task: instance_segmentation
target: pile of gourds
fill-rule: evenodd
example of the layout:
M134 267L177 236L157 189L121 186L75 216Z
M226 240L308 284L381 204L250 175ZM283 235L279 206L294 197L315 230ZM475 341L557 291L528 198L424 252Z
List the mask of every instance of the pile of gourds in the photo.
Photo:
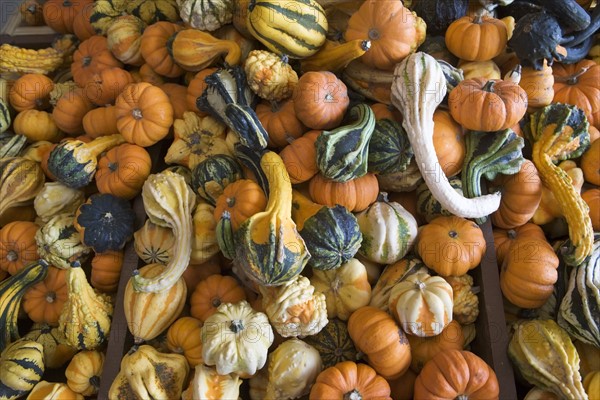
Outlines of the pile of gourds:
M0 339L0 383L0 399L81 399L98 393L113 312L121 306L135 344L120 362L122 369L110 386L110 399L150 398L361 399L498 398L500 388L493 369L469 349L479 311L478 287L470 274L494 248L510 334L508 353L531 400L541 395L572 399L594 398L600 389L600 83L597 36L600 8L594 1L394 1L256 0L197 2L193 0L47 0L28 0L20 10L30 25L43 21L62 35L49 49L31 50L3 44L0 51L0 159L0 319L4 327ZM131 277L121 277L126 243L131 241L141 265ZM63 368L66 378L58 383L44 380L45 370ZM479 226L489 218L493 227L493 245ZM143 203L147 220L135 220L134 202ZM126 282L122 304L115 301L120 280ZM161 169L156 154L168 165Z

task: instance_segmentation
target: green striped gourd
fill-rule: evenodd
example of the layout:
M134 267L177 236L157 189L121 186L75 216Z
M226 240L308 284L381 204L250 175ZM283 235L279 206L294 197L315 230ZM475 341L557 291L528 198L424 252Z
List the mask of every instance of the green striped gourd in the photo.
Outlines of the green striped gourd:
M2 99L0 99L0 133L2 133L6 131L9 127L11 123L11 120L10 111L6 102Z
M388 201L386 193L381 193L377 200L368 209L357 214L357 218L363 238L359 254L371 261L382 264L390 264L396 262L406 255L411 248L416 237L418 225L414 217L398 203Z
M0 133L0 158L11 157L17 157L25 147L27 142L27 138L23 135L18 135L8 132ZM1 126L3 121L0 121L0 132L2 131ZM2 117L0 114L0 120Z
M214 206L218 197L222 194L225 187L229 184L243 178L243 172L238 162L231 156L221 154L211 156L197 165L192 172L192 188L198 195Z
M45 369L44 362L43 345L34 341L21 339L12 343L4 350L0 356L0 389L0 399L5 400L11 400L16 399L28 393L41 379Z
M417 199L417 212L424 217L427 222L429 222L439 216L448 216L452 215L449 211L445 209L437 199L433 196L426 183L422 182L416 189ZM463 195L461 177L456 176L448 178L450 185L455 191L461 195Z
M347 323L339 319L335 318L329 320L328 324L317 334L309 336L304 339L308 344L314 347L319 351L323 365L323 369L333 366L339 362L348 361L355 361L359 358L359 353L356 349L354 344L348 332Z
M26 291L35 284L46 278L48 267L48 263L41 259L36 262L30 264L25 267L14 275L0 282L0 325L2 328L0 335L0 350L3 350L11 342L19 337L17 322L21 301Z
M277 54L286 55L291 58L304 58L316 53L325 42L328 26L326 15L320 4L315 0L291 0L287 1L269 0L251 0L246 27L251 34L271 51Z
M373 134L368 145L368 171L377 174L388 174L405 171L413 157L413 152L407 135L401 124L395 121L387 119L381 119L376 122Z

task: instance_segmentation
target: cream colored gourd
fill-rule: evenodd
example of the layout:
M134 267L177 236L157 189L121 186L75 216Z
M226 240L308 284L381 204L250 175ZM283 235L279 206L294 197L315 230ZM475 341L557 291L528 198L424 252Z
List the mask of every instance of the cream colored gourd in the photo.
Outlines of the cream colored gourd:
M133 278L132 282L134 290L142 292L158 292L169 288L175 284L182 275L189 263L192 249L193 226L192 219L192 210L196 200L193 191L187 184L183 176L171 171L164 171L149 176L142 189L142 196L145 210L150 220L155 224L173 229L173 233L176 239L173 251L173 256L162 273L151 278L145 278L138 273Z
M80 190L70 188L59 182L46 182L41 190L36 196L34 200L34 208L41 222L46 223L55 215L63 213L69 213L74 214L79 206L85 201L85 193Z
M218 374L215 368L206 366L202 364L198 364L195 368L195 373L188 387L182 394L182 400L195 400L204 399L208 400L231 399L235 399L239 398L239 388L242 382L239 376L232 374L222 375Z
M54 216L36 232L35 238L38 248L38 255L52 265L62 269L69 269L74 262L82 262L87 256L91 252L91 248L85 245L81 241L81 237L74 227L74 214L68 213L62 213Z
M308 394L318 375L322 369L322 361L319 352L312 346L296 338L292 338L279 345L276 350L271 353L269 357L268 368L268 383L266 389L266 399L293 399L301 397Z
M391 264L398 261L407 254L412 247L417 235L418 226L414 217L403 206L396 202L388 201L386 193L382 193L377 200L367 209L357 214L356 216L363 238L359 252L363 256L371 261L383 264Z
M202 352L204 363L209 366L215 366L219 375L236 374L243 378L251 376L264 366L267 360L268 349L274 340L273 332L266 315L261 312L254 311L248 302L244 300L237 303L224 303L220 305L216 312L205 321L201 332L203 339L203 345ZM254 340L248 340L251 336Z
M110 296L95 291L88 282L82 267L71 267L67 273L67 279L68 297L59 318L59 329L64 336L68 344L81 350L92 350L98 348L108 337L110 331L113 308Z
M328 323L325 294L315 291L308 278L300 275L283 285L275 287L259 286L262 297L262 306L275 330L283 337L302 337L317 334Z
M166 289L158 292L142 292L135 290L133 281L136 277L131 277L126 285L124 297L124 307L126 320L130 331L133 335L136 343L153 339L168 328L178 317L184 307L187 293L187 287L183 277L179 277L175 283ZM152 264L142 267L138 274L146 279L151 279L164 273L167 267L161 264Z
M352 258L338 268L331 270L313 270L313 274L310 280L316 291L324 294L326 299L326 304L327 314L329 319L336 318L346 321L352 312L361 307L369 304L371 293L371 287L368 280L367 270L363 263L356 259Z
M13 207L31 204L36 195L42 189L45 179L43 171L39 164L23 157L8 157L0 159L0 197L0 216L4 215L7 210Z
M404 115L403 126L408 134L415 155L415 159L423 177L432 194L440 203L443 207L453 214L465 218L480 218L485 217L497 210L500 204L500 192L471 199L463 197L452 188L439 163L433 143L433 113L446 94L446 81L441 68L434 58L422 52L417 52L409 56L396 66L392 88L392 104Z
M196 206L193 216L194 235L192 241L191 263L196 264L201 264L207 261L212 257L220 252L216 232L217 221L213 218L214 207L207 203L201 203Z
M121 369L111 386L107 397L112 400L151 399L176 399L180 398L189 370L188 363L183 355L162 353L149 345L135 346L121 359Z
M452 321L453 301L453 293L452 286L441 277L437 276L431 276L426 273L418 273L408 277L394 286L390 294L389 303L389 308L392 314L407 333L421 337L428 337L440 334L447 325Z

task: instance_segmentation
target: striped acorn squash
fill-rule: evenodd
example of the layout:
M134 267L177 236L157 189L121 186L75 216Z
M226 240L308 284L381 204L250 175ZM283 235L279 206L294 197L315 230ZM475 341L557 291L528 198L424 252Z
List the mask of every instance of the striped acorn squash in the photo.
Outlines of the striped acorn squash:
M427 222L429 222L439 216L448 216L452 215L449 211L445 209L437 199L433 196L426 183L422 182L416 189L417 201L417 212L423 216ZM463 195L461 177L456 176L448 178L451 187L461 195Z
M31 340L25 340L21 339L12 343L4 350L0 356L0 370L3 372L0 376L0 399L5 400L12 400L20 397L31 391L34 386L40 381L45 370L42 344L36 342Z
M398 261L409 252L417 235L418 226L414 217L398 203L388 201L386 193L381 193L377 201L371 205L368 209L357 214L357 218L363 238L359 253L366 258L371 261L383 264L390 264Z
M307 343L317 349L320 353L323 365L323 369L328 368L342 361L357 361L359 354L348 332L347 323L339 319L330 319L328 323L320 332L315 335L309 336L304 339Z
M315 0L296 0L284 2L273 0L250 0L249 9L246 27L251 34L271 51L277 54L286 55L291 58L304 58L316 53L325 42L328 28L328 24L325 12L319 3Z
M35 284L45 279L48 269L48 263L41 259L36 262L29 264L14 275L0 282L0 325L2 328L0 335L0 351L5 349L8 344L19 337L17 322L21 301L23 296L28 289Z
M139 18L147 24L152 24L161 21L178 22L180 18L176 0L131 0L126 2L126 12Z
M192 172L192 188L198 195L214 206L218 198L223 192L224 188L231 183L243 178L243 172L239 164L236 159L230 156L222 154L217 154L209 157L205 160L196 165Z
M301 236L304 240L311 257L308 262L310 267L320 270L329 270L337 268L344 263L350 260L356 253L360 247L362 237L356 217L344 207L340 205L329 207L314 203L299 192L294 190L292 200L292 217Z
M389 174L404 171L408 166L414 155L407 135L401 124L395 121L388 119L376 120L375 128L368 146L368 171L377 174Z
M600 233L596 232L591 256L582 263L571 270L567 291L561 302L557 319L559 325L564 328L572 337L600 348Z
M23 135L17 135L9 132L1 133L2 120L0 122L0 158L11 157L17 157L25 147L27 142L27 138ZM2 117L0 114L0 120ZM1 110L1 104L0 107Z
M367 172L370 140L375 128L375 116L373 110L366 104L359 104L351 107L346 116L353 121L349 124L341 126L331 131L323 131L318 137L315 143L317 166L324 177L339 182L344 182L364 176Z
M1 99L0 100L0 133L4 132L8 129L11 124L11 117L7 102L5 100Z

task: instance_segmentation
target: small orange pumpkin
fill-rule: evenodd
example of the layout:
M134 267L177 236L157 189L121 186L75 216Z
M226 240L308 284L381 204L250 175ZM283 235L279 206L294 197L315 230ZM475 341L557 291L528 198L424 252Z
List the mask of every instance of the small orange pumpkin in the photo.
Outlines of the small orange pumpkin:
M134 144L125 143L111 149L99 159L97 171L95 176L96 184L100 193L108 193L122 198L131 199L137 195L141 190L146 178L150 175L151 167L151 160L149 154L144 148Z
M220 305L224 303L236 303L242 300L246 300L245 292L237 280L230 276L216 275L212 275L199 282L195 288L190 300L190 314L195 318L203 322L209 317L215 313Z
M552 101L561 103L572 104L582 109L585 113L590 125L600 129L600 66L591 60L584 59L574 64L566 64L554 63L552 68L554 77L554 97Z
M74 22L77 15L86 5L92 3L94 0L47 0L43 6L43 10L44 20L47 26L51 27L55 31L62 34L74 32Z
M127 142L139 145L143 147L147 147L156 143L167 135L173 122L173 107L166 93L160 88L145 82L128 85L117 98L116 102L117 114L117 126L119 131Z
M183 119L183 113L187 111L192 111L196 108L189 110L186 99L188 87L173 83L164 83L158 86L167 94L173 107L175 119Z
M449 112L442 110L436 110L433 117L434 123L434 130L433 137L434 147L441 167L447 177L451 177L456 175L461 171L466 151L464 136L462 128L452 117Z
M130 73L122 68L114 67L106 68L93 75L86 89L86 93L90 101L94 104L101 106L109 104L114 104L115 99L123 90L126 85L133 83L133 79Z
M187 291L187 296L190 297L198 283L203 280L212 275L221 274L221 261L220 259L221 253L220 253L201 264L190 264L186 269L182 275L186 283Z
M589 208L589 214L592 221L593 228L595 232L600 231L600 188L594 188L585 191L581 194L582 198L587 204Z
M122 250L118 251L108 251L104 253L96 253L92 259L91 264L91 277L90 282L93 287L103 292L115 292L118 287L123 261L124 255Z
M454 320L449 323L439 335L428 337L423 337L407 335L411 350L412 361L411 362L411 369L418 373L422 370L426 363L439 353L450 350L462 350L464 345L465 340L463 335L461 325Z
M445 34L445 40L448 50L453 54L463 60L472 61L487 61L501 54L505 49L508 39L508 34L506 24L499 19L483 16L483 13L479 13L473 16L465 16L458 19L450 24Z
M509 253L512 245L516 239L526 238L533 239L545 240L545 234L541 227L532 223L527 223L521 226L511 229L502 229L494 228L493 231L494 243L498 265L498 266L502 266L504 260Z
M242 179L231 183L225 187L222 194L218 197L214 211L214 217L217 222L221 217L225 211L229 212L233 230L236 231L242 223L255 214L265 210L267 203L267 199L261 187L254 181L247 179Z
M171 352L183 355L186 359L191 367L198 365L203 363L202 350L202 336L201 331L203 324L201 321L192 317L181 317L170 326L167 332L167 346Z
M217 68L206 68L206 69L199 71L190 82L188 86L187 91L186 100L188 109L192 110L201 116L206 116L208 114L199 110L196 105L197 98L201 96L204 91L207 87L207 85L204 80L207 76L217 71Z
M157 73L163 76L174 78L183 75L185 71L180 66L176 64L172 56L167 48L167 43L174 34L182 29L182 26L168 21L160 21L146 27L142 35L140 48L142 56L146 63Z
M92 26L90 20L91 15L94 9L94 2L89 3L84 5L77 13L73 21L73 32L81 42L97 34Z
M108 48L106 37L98 35L94 35L80 44L73 55L73 61L71 65L71 72L73 76L73 80L82 88L91 82L95 74L99 73L104 69L112 67L123 67L122 63L114 57Z
M316 151L315 142L322 131L313 130L306 133L300 137L294 140L282 150L279 154L283 161L290 178L291 184L296 184L308 181L319 172L316 157Z
M594 185L599 186L600 184L600 141L596 139L591 145L585 152L581 158L580 167L583 171L584 177L586 181Z
M84 117L82 122L84 131L86 135L94 138L111 135L119 133L116 122L116 107L112 105L107 105L109 106L95 108L87 112Z
M17 79L13 84L9 92L9 101L13 108L19 112L31 109L43 110L49 108L50 93L54 86L53 80L42 74L25 74Z
M45 141L58 142L63 137L63 133L59 131L51 114L45 111L31 109L29 110L24 110L18 114L13 122L13 129L15 133L23 135L31 142Z
M375 202L379 193L379 185L375 174L368 173L362 177L341 183L325 178L320 172L309 181L309 193L312 200L316 203L333 207L338 204L346 207L349 211L358 212L365 210L370 205Z
M31 320L38 323L46 323L52 325L57 325L63 306L67 299L68 295L68 290L66 280L66 271L49 265L46 278L42 281L36 284L26 291L23 298L23 309Z
M369 105L373 111L375 115L376 120L384 119L388 119L393 120L399 123L402 123L402 116L398 109L388 104L380 103L376 103Z
M35 261L39 258L35 236L39 228L35 223L26 221L16 221L6 224L0 231L0 269L8 272L9 274L14 275L30 263Z
M274 102L270 105L266 103L257 104L256 111L257 116L267 132L269 136L269 146L283 148L290 144L293 140L302 136L308 130L296 116L293 99L289 99L281 103Z
M311 387L309 400L322 400L329 399L333 400L360 399L364 399L391 400L390 393L390 387L386 380L381 376L372 368L364 364L358 364L352 361L344 361L322 371L317 377L315 384Z
M52 114L57 127L64 132L71 136L76 136L84 132L83 121L84 116L94 107L87 97L82 89L76 89L61 96L53 110Z

